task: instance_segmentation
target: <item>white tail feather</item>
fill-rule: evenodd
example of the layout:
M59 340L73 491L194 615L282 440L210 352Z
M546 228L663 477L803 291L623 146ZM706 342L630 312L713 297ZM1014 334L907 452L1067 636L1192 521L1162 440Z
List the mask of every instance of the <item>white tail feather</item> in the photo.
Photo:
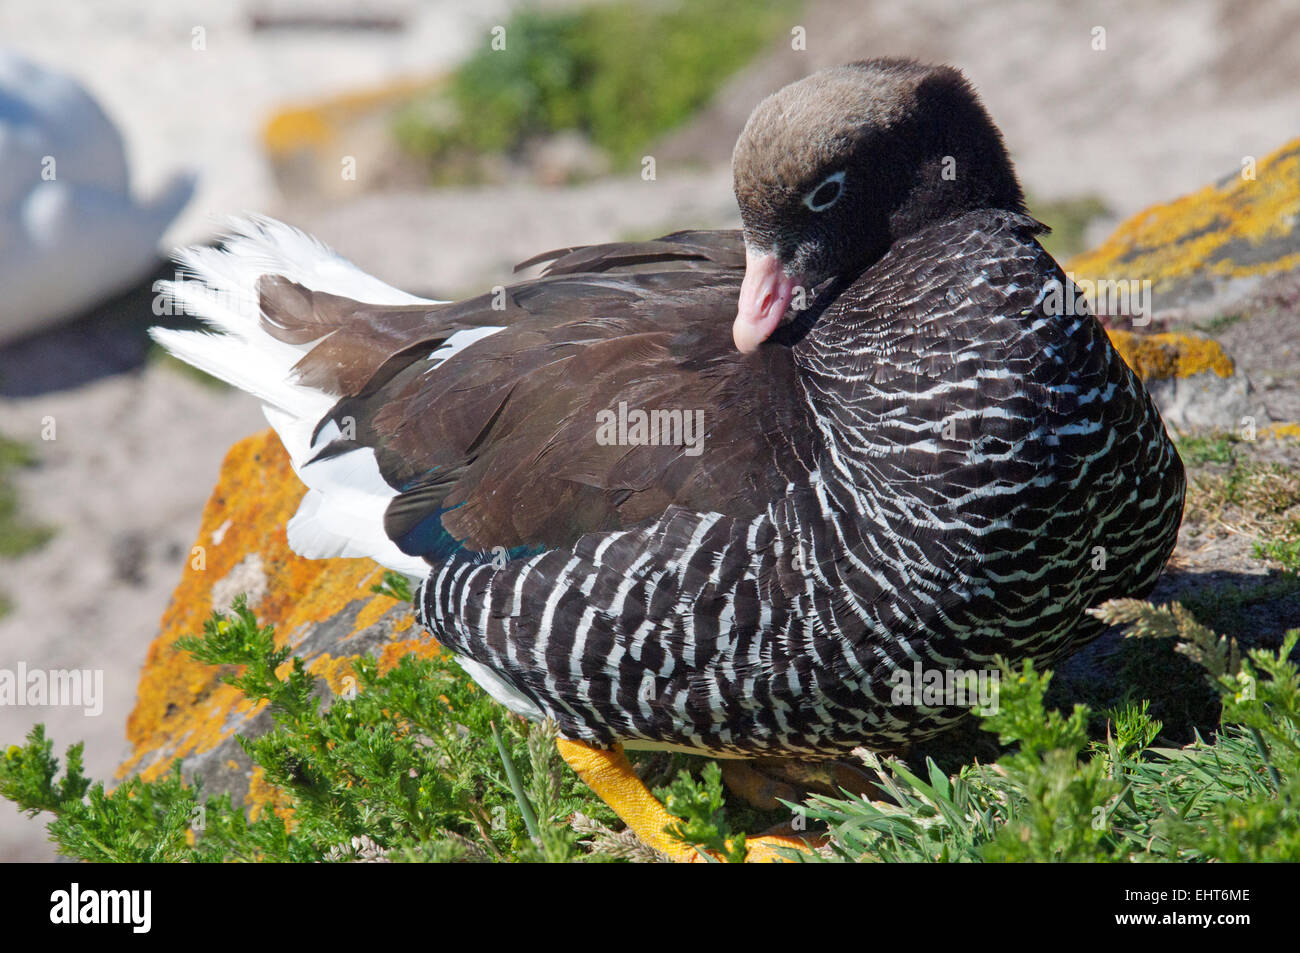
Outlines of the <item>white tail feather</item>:
M265 274L281 275L308 288L375 304L438 304L403 292L365 273L316 240L297 229L261 216L235 221L224 248L189 248L177 253L186 280L163 283L163 290L179 307L221 334L153 328L150 335L173 355L257 397L264 405L264 412L284 444L298 475L310 489L288 527L290 547L308 558L367 557L418 580L428 574L428 563L401 552L383 531L385 507L397 491L382 479L373 451L365 448L313 463L308 461L339 432L331 425L314 442L311 435L336 398L295 381L293 367L315 344L291 345L273 337L261 328L256 282Z

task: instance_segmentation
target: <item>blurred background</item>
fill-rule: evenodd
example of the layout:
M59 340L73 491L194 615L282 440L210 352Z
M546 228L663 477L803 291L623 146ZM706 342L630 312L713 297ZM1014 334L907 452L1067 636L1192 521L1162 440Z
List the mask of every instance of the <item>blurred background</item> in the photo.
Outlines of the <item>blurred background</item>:
M747 113L763 95L822 66L877 55L903 55L960 66L975 83L1007 139L1036 216L1054 227L1052 250L1062 260L1103 238L1121 218L1240 170L1242 156L1264 156L1300 132L1300 5L1289 0L1160 0L1117 2L757 0L545 2L401 0L56 0L0 6L0 667L103 669L104 712L0 706L0 744L18 742L35 721L45 720L57 748L83 738L91 776L110 776L126 749L124 727L145 653L183 565L226 447L264 425L256 403L156 353L144 333L150 323L185 324L163 307L152 283L173 274L166 257L177 244L215 241L226 217L250 210L302 226L390 284L443 299L478 292L508 279L513 264L549 248L738 223L727 160ZM49 859L42 828L0 806L0 858Z

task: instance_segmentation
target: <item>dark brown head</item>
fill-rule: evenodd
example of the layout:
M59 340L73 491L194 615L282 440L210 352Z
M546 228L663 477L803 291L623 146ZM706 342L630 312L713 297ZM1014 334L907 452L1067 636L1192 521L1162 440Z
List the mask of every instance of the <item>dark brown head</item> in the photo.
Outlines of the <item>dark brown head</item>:
M829 278L852 276L873 263L897 240L921 228L981 208L1024 212L1023 196L1000 134L970 85L958 70L898 59L880 59L827 68L782 89L757 105L738 140L733 157L734 188L741 212L747 255L747 268L734 333L738 349L752 351L780 325L796 287L812 288Z

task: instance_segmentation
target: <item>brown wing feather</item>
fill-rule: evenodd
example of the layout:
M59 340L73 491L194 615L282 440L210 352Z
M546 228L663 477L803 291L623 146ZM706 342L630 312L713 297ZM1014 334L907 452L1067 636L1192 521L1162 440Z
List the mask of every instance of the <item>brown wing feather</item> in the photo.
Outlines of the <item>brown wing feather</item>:
M508 287L506 310L494 310L492 296L418 310L359 304L305 291L285 279L265 279L261 287L264 313L284 339L302 341L315 329L327 335L298 365L304 380L334 383L342 397L327 419L354 421L355 440L337 440L325 453L371 445L386 480L401 491L389 508L386 527L395 540L440 510L442 528L474 550L525 545L561 546L588 532L626 527L660 515L670 504L744 517L758 513L803 465L796 450L810 441L789 351L774 345L746 358L734 350L729 333L743 270L743 247L735 232L688 232L647 243L617 244L558 251L546 275ZM691 457L682 445L603 445L596 440L599 412L617 411L621 401L631 409L704 411L703 453ZM458 329L504 326L436 367L429 354Z

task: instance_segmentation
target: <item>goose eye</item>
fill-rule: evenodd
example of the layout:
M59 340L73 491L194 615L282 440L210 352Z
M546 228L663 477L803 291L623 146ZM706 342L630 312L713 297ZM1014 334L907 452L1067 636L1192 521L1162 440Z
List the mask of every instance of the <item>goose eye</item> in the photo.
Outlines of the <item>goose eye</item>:
M813 211L819 212L833 205L840 197L843 191L843 183L846 172L840 171L829 176L804 198L804 204Z

